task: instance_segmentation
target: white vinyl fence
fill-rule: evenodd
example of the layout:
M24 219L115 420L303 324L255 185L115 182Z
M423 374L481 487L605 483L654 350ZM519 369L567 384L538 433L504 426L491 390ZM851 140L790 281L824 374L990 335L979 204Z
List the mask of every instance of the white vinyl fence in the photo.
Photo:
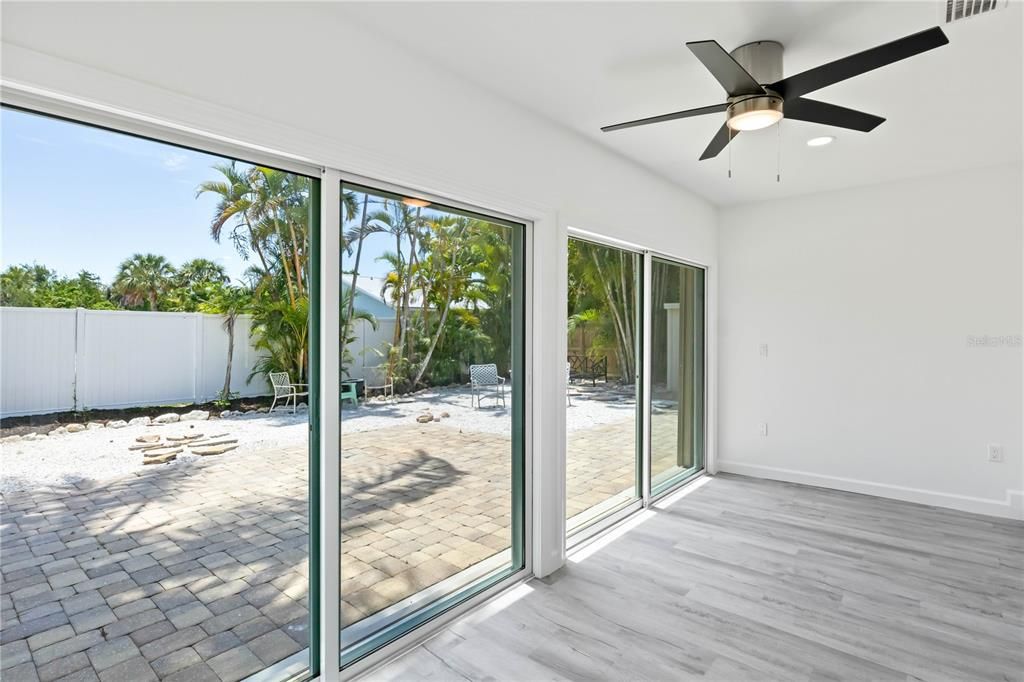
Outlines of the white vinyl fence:
M228 339L221 316L196 313L149 312L0 307L0 416L6 417L67 411L181 403L202 403L216 398L224 386ZM250 384L246 380L260 356L249 342L250 316L239 316L236 322L231 385L231 391L247 397L270 393L264 377L255 376Z

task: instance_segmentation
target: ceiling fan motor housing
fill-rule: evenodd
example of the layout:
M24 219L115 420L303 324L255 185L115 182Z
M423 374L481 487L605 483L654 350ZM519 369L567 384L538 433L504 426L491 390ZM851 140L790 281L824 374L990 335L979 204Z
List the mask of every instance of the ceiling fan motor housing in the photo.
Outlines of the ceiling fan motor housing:
M776 41L755 41L736 48L730 54L740 66L744 68L759 84L764 85L775 83L783 79L783 45Z
M783 98L766 88L764 92L730 97L727 112L727 125L732 129L738 131L759 129L779 120L783 117ZM782 80L783 45L775 41L755 41L738 47L730 53L734 60L762 86Z

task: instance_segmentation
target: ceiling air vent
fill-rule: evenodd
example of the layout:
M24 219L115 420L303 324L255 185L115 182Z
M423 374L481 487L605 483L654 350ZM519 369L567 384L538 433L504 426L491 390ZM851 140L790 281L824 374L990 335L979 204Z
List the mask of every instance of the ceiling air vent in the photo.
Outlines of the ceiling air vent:
M951 23L989 12L998 9L1007 7L1009 0L945 0L945 9L944 11L945 23Z

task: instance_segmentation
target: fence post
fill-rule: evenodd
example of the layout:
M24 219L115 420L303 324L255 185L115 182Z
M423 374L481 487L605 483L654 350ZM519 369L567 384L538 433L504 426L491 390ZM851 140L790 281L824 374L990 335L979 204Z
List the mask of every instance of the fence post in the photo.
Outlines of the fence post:
M86 312L84 308L77 307L75 317L74 348L74 364L72 384L73 404L73 411L78 412L83 409L83 398L85 394L84 388L85 382L84 378L85 372L85 316Z
M193 363L193 403L200 403L200 396L203 384L203 368L202 364L203 354L203 342L204 322L202 313L192 313L194 324Z

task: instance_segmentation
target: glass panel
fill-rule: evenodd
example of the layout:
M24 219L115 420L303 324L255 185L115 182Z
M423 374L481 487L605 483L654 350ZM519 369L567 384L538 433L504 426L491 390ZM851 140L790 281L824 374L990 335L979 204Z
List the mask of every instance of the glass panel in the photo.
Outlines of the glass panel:
M651 399L650 412L652 493L656 494L702 469L704 444L704 273L702 269L653 258L652 262L651 283Z
M341 605L343 664L350 662L402 634L448 606L523 567L522 326L522 225L347 183L342 188L343 233L341 319L342 410L341 415Z
M311 229L310 178L6 107L3 111L3 239L0 293L3 464L0 485L5 532L0 564L5 583L4 648L34 650L7 679L52 678L51 662L64 660L67 672L85 678L149 679L171 675L238 677L269 669L269 677L285 678L308 669L309 537L307 366L308 237ZM281 372L280 395L275 402L270 373Z
M571 534L639 499L639 384L637 380L641 322L639 313L641 260L638 254L607 246L571 238L568 247L568 347L567 444L566 501L567 531Z

